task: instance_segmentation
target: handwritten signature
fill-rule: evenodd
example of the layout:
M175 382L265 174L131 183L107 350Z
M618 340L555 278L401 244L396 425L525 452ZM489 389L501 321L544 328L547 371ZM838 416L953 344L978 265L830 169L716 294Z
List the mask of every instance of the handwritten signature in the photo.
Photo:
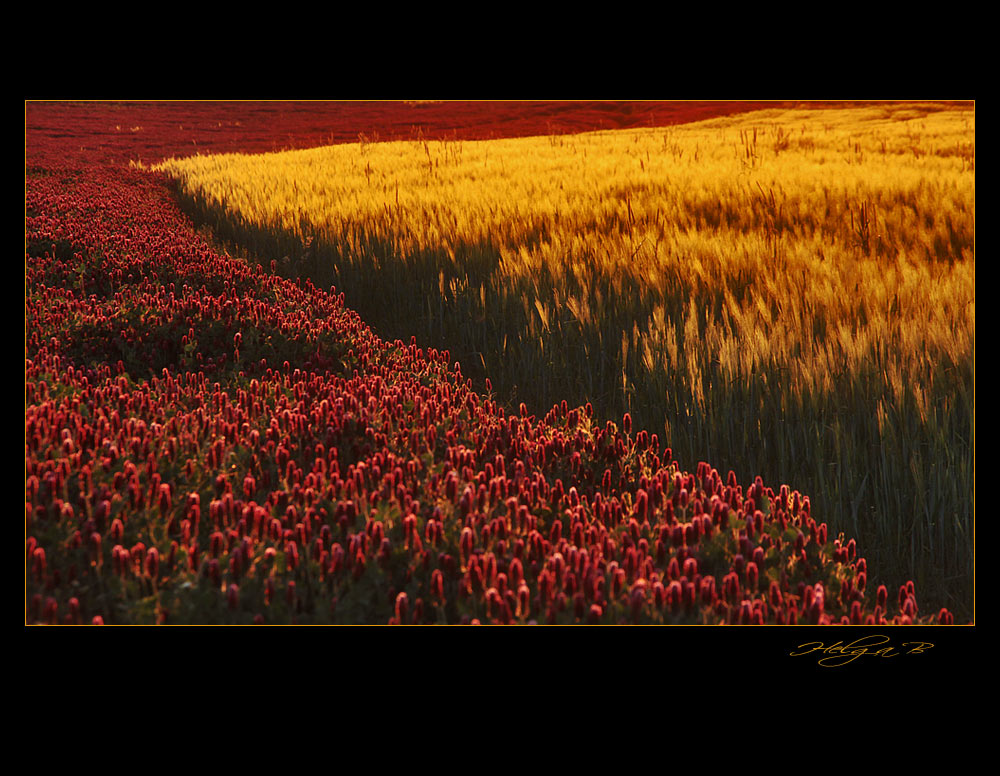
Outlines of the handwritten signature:
M909 654L922 654L933 648L934 644L927 642L912 641L904 642L898 647L889 644L889 636L872 635L857 639L847 644L840 641L830 645L820 642L810 642L796 646L797 651L789 652L790 656L797 657L808 655L821 655L818 664L825 667L837 667L845 665L861 657L891 658Z

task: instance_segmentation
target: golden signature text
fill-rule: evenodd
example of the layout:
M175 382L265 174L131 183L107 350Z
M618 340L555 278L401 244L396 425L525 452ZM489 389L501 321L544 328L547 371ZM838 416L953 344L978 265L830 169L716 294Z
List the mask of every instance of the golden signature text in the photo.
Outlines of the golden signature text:
M903 642L899 647L889 644L889 637L882 635L872 635L857 639L847 644L841 641L828 645L822 642L809 642L798 646L795 651L789 652L790 656L797 657L808 655L819 656L818 664L825 667L837 667L846 665L861 657L890 658L908 654L922 654L933 648L934 644L928 642L914 641Z

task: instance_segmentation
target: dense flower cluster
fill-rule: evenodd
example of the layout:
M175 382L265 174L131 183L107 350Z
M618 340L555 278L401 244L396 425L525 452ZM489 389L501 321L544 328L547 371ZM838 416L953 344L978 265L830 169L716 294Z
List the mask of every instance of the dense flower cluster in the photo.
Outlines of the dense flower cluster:
M596 418L589 407L556 406L539 418L523 406L511 414L473 387L447 353L379 339L337 295L217 254L173 206L163 179L133 170L87 166L72 170L53 166L31 172L26 179L26 623L871 623L951 622L950 613L920 613L911 581L897 590L869 590L867 565L852 540L829 536L826 524L813 517L808 497L756 481L745 488L705 463L686 473L657 435Z

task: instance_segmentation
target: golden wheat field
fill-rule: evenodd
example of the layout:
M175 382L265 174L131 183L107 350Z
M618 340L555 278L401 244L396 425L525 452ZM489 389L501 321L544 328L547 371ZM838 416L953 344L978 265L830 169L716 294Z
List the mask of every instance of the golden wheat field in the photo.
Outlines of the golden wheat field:
M381 334L449 349L467 373L489 380L498 401L543 413L558 400L585 404L607 418L630 412L637 426L661 431L684 466L704 459L749 481L759 474L807 493L832 529L851 533L885 577L910 575L932 602L970 613L973 607L975 348L975 110L929 103L837 109L768 110L671 127L485 141L369 141L274 154L199 156L167 161L158 167L176 179L182 199L218 237L261 259L277 258L279 271L333 286Z

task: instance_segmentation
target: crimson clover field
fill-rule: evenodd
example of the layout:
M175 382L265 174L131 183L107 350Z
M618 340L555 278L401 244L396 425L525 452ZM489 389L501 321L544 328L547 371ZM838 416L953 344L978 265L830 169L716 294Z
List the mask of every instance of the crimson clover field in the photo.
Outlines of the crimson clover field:
M880 545L884 569L867 559L879 530L839 512L825 514L808 491L698 457L680 422L645 425L656 408L614 402L642 396L626 352L608 373L623 387L537 403L523 380L514 393L484 352L449 343L448 328L479 332L477 316L428 319L388 336L354 310L382 304L378 285L347 291L303 260L262 247L251 261L221 235L223 225L181 207L177 183L152 167L166 159L225 153L258 153L407 140L430 159L429 142L468 143L679 126L785 106L744 103L26 103L25 198L25 624L856 624L949 624L972 621L971 483L949 476L970 515L942 528L942 512L927 510L928 529L896 554ZM970 395L968 408L948 409L942 446L971 461L974 366L955 345L956 363L941 372ZM850 240L864 241L865 262L889 244L889 225L863 203L843 210ZM935 265L974 269L974 251L958 214L938 242L925 241ZM784 257L796 228L778 226L775 193L759 185L764 251ZM560 307L539 301L524 308L552 330ZM924 559L932 606L918 605L916 557ZM661 130L664 152L688 163L679 140ZM414 306L434 316L439 299L424 288ZM927 496L943 511L959 498L927 486ZM975 150L956 146L954 160L964 175ZM791 154L792 141L771 126L774 147ZM945 411L928 387L925 412ZM637 236L627 248L633 258L649 246ZM754 166L749 135L737 150ZM897 468L916 472L912 453ZM630 198L623 222L637 221Z

